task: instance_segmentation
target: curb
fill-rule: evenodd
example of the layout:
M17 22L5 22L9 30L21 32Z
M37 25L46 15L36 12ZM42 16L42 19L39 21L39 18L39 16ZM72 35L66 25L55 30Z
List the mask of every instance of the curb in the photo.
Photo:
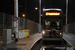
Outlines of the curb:
M40 40L35 41L28 50L31 50L35 47L33 46L37 46L35 45L42 39L38 39Z
M63 37L63 39L73 47L74 46Z

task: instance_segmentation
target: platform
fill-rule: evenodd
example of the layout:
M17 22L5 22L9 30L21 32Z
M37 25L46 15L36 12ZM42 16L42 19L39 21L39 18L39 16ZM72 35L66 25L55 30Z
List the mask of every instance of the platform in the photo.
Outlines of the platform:
M28 38L24 38L19 40L16 44L16 42L9 44L6 46L0 46L1 49L6 50L8 48L21 48L17 50L30 50L30 49L36 41L37 41L42 38L42 34L41 33L37 33L33 35ZM71 46L75 48L75 35L74 34L66 33L68 34L64 33L63 34L63 39L67 41Z
M5 50L9 48L21 48L16 50L30 50L30 49L36 41L37 41L42 38L42 34L41 33L37 33L33 35L28 38L24 38L20 40L16 43L16 42L9 44L6 46L1 46L0 48L2 49L3 47L3 50Z
M75 34L67 33L68 34L64 33L63 34L63 39L68 42L71 46L75 48Z

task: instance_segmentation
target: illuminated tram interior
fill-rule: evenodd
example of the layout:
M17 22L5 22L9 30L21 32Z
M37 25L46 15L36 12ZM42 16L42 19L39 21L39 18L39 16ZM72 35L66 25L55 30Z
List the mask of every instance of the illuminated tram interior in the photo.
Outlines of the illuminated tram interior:
M60 21L49 21L45 20L45 29L49 30L48 29L51 30L49 29L55 28L53 29L60 30L61 29L61 25Z

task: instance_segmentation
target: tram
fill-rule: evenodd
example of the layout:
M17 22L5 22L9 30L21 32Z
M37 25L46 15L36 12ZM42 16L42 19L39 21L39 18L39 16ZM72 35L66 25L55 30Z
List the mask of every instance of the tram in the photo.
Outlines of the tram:
M42 25L42 38L43 42L45 40L62 40L63 33L62 32L62 26L63 20L62 22L63 14L63 13L61 9L51 8L49 9L43 9L43 13L42 16L43 14L42 18L43 16Z

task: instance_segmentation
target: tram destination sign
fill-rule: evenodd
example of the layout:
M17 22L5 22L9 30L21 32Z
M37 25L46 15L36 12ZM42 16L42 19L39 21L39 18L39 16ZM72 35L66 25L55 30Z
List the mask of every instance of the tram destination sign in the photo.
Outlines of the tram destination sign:
M49 16L60 16L60 12L46 12L46 14L44 15Z

